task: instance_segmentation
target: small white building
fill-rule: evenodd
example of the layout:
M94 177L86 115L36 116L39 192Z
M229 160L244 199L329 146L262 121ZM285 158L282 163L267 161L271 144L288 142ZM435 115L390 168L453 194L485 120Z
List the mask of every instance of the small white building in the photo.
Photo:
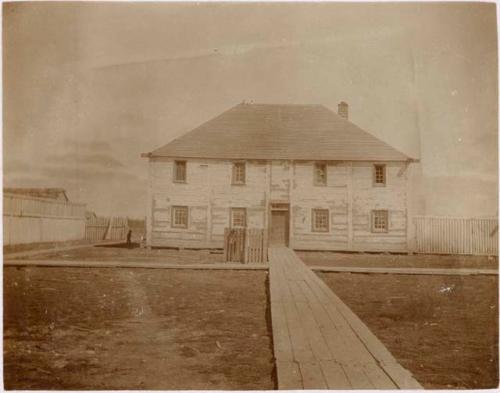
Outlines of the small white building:
M293 105L239 104L162 147L142 156L149 159L149 190L147 218L147 246L158 247L208 248L222 248L225 227L268 228L269 245L281 244L300 250L408 251L409 221L407 186L409 164L414 160L348 121L348 105L342 102L338 107L338 115L322 105Z

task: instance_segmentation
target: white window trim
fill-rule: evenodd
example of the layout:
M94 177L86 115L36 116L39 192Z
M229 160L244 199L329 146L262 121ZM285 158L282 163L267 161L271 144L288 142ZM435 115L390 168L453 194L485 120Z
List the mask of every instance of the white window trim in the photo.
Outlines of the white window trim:
M174 161L173 172L173 182L176 183L187 183L187 161L185 160L176 160ZM177 167L178 163L184 163L184 169L185 167L184 174L184 179L182 180L177 179Z
M233 162L232 169L232 182L231 180L232 185L244 185L246 184L247 174L247 167L246 162L240 162ZM243 165L243 181L237 181L236 178L235 174L236 172L236 166L238 165Z
M317 233L329 233L330 231L330 213L329 209L317 208L311 210L311 231ZM317 211L322 211L327 213L327 228L325 229L317 229L315 223L316 223L315 216Z
M320 186L322 187L327 186L328 182L328 165L325 163L319 162L315 162L313 166L313 182L314 186ZM321 166L320 165L324 166L325 172L325 179L324 183L318 181L317 174L317 166Z
M372 176L373 176L372 180L374 188L375 187L386 187L387 183L387 168L386 164L379 163L375 163L374 165L373 163L373 172ZM379 183L375 180L377 180L376 175L377 171L377 167L382 167L383 169L383 175L384 179L383 183Z
M248 220L247 213L247 208L243 207L231 207L230 210L230 228L246 228L247 226L247 218ZM236 210L245 212L244 213L245 225L243 226L235 226L233 223L233 214Z
M171 221L171 226L172 228L181 229L188 229L189 227L189 208L188 206L174 205L176 206L172 206ZM180 208L181 209L185 209L186 211L186 224L176 224L175 221L175 210Z
M388 233L389 231L389 210L385 209L375 209L371 211L371 222L370 220L371 228L371 232L374 233ZM381 212L385 213L386 217L386 228L384 229L379 228L375 228L375 216L377 212Z

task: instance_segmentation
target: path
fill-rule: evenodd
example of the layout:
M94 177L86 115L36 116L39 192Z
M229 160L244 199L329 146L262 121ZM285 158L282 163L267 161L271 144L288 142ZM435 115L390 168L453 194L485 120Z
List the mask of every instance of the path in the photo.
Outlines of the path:
M247 264L235 263L217 263L195 264L178 264L166 262L152 262L130 261L114 261L62 260L58 261L54 260L4 260L4 266L20 266L43 267L72 267L95 268L140 268L163 269L182 269L205 270L268 270L268 263L251 263Z
M401 268L377 267L344 267L310 266L313 271L330 272L368 273L371 274L391 274L414 275L498 275L498 270L496 269L462 268L409 268L405 267Z
M279 389L399 389L423 389L407 370L402 367L386 348L357 316L330 290L328 286L307 267L290 248L269 248L270 289L274 350L275 354Z

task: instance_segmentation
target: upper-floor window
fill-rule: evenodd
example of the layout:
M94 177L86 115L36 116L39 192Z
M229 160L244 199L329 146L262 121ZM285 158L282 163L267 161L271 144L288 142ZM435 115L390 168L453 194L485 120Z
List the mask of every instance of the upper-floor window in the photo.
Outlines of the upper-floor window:
M186 161L175 161L174 164L174 182L186 182L187 173L186 172Z
M246 178L246 166L244 162L238 162L233 164L232 177L232 183L235 184L245 184Z
M374 185L379 186L385 186L386 184L386 166L382 164L375 164L374 167L373 177L373 181Z
M234 228L242 228L246 227L246 208L231 208L231 227Z
M323 186L327 184L327 165L323 163L315 163L314 168L314 185L321 186Z
M172 209L172 227L177 228L187 228L188 226L188 207L186 206L173 206Z
M372 232L388 232L388 211L386 210L372 210L372 218L371 223L372 229L371 227Z
M329 213L328 209L313 209L312 212L312 231L315 232L329 232Z

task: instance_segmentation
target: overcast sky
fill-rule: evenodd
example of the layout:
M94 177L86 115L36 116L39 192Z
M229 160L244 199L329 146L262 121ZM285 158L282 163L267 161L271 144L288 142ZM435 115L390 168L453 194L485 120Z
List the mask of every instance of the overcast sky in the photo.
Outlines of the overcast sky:
M350 104L350 120L408 155L422 159L427 214L486 215L497 214L498 143L497 138L497 55L495 3L301 4L71 3L3 3L4 46L4 126L3 130L4 184L10 186L55 186L67 188L71 200L84 202L99 214L145 216L147 174L146 163L139 154L155 149L243 100L265 103L319 103L335 110L342 99Z

